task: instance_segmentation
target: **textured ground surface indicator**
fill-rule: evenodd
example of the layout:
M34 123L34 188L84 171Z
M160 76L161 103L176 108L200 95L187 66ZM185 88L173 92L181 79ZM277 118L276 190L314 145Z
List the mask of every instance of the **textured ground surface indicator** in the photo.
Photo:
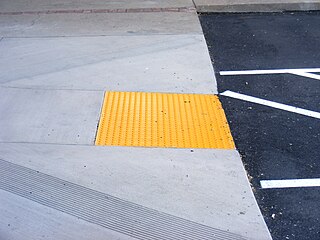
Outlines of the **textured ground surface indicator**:
M134 146L153 147L201 148L211 148L234 149L234 144L225 115L218 97L214 95L194 94L175 94L153 93L131 92L106 92L101 115L96 141L96 145Z

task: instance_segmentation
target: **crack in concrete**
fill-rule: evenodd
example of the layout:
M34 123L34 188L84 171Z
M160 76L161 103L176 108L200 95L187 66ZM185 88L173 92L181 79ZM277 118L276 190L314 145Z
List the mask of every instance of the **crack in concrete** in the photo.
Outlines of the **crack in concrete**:
M33 27L37 21L41 18L40 14L36 14L38 15L31 21L31 25L28 27Z

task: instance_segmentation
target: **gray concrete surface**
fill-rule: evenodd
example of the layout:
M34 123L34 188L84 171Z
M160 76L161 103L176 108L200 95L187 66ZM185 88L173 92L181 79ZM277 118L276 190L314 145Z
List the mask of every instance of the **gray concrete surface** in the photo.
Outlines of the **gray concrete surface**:
M67 38L5 38L0 43L0 86L19 88L99 90L112 91L135 91L193 93L217 93L213 70L204 38L201 34L193 35L183 35L122 36Z
M119 9L142 8L165 8L192 7L194 6L192 0L160 0L162 1L154 0L129 0L131 1L123 0L112 1L90 0L79 0L75 1L71 0L57 0L53 1L47 0L17 0L13 1L9 0L1 0L0 5L0 12L32 11L51 10L86 9Z
M320 0L239 0L194 0L196 7L198 12L270 12L293 11L301 11L320 10Z
M78 14L72 13L64 14L60 13L54 14L33 14L11 15L0 15L0 37L6 37L10 38L15 37L46 37L87 36L142 35L167 34L202 34L202 30L196 12L185 13L181 12L172 13L166 12L150 13L120 13Z
M44 143L67 144L93 144L95 139L95 133L99 118L104 91L76 91L64 90L56 91L24 89L18 89L0 88L0 110L1 114L0 121L0 142L29 142Z
M0 150L1 159L37 170L81 185L90 188L148 207L210 226L242 235L250 239L270 239L269 234L254 198L238 153L234 150L195 149L192 153L189 149L136 148L124 147L65 146L30 144L10 144L0 143Z

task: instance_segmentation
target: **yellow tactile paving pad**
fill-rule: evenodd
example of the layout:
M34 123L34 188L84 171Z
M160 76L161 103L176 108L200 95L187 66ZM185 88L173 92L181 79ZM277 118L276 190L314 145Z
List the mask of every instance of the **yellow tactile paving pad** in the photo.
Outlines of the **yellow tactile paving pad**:
M96 145L156 147L197 148L211 148L234 149L234 144L225 115L218 97L214 95L192 94L176 94L133 92L106 92L104 101L96 139Z

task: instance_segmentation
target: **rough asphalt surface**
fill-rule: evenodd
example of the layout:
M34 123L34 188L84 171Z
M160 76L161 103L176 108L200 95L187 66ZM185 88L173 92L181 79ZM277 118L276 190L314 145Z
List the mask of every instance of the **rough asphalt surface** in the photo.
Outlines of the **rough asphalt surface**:
M241 154L258 202L274 240L290 239L301 240L310 239L315 240L320 238L320 187L281 189L261 189L260 180L296 179L305 178L320 178L320 119L313 118L256 104L221 96L222 101L237 147ZM267 75L219 76L219 71L238 70L257 70L291 68L320 68L320 12L297 12L293 13L255 14L217 14L199 15L207 42L218 82L219 93L228 90L313 111L320 112L320 80L287 74Z

